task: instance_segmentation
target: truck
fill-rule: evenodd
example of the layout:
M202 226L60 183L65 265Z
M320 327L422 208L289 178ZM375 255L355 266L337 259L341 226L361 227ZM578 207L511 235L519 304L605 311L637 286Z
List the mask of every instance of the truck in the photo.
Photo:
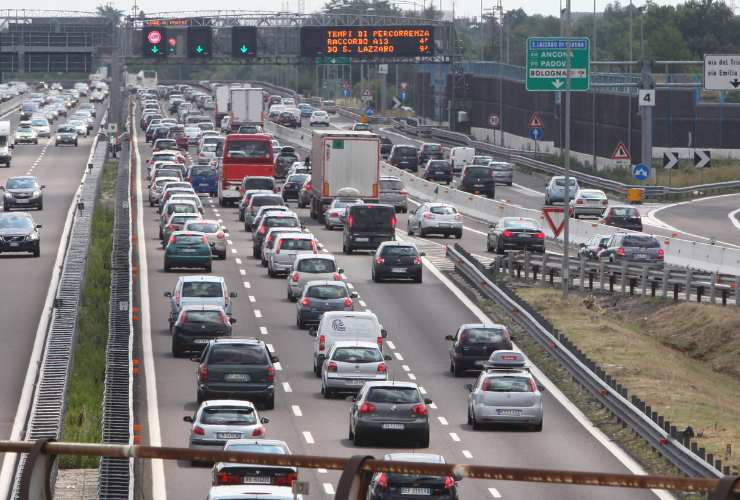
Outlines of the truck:
M3 163L7 167L11 166L12 155L14 146L14 139L12 134L10 121L5 120L0 122L0 163Z
M310 212L311 217L319 221L323 221L323 215L327 207L343 188L353 188L365 202L378 202L379 196L380 156L380 137L372 132L364 131L314 130L312 136L312 168Z
M221 123L222 119L229 113L230 93L230 89L228 85L217 85L215 88L215 122L217 125Z
M263 119L263 101L261 88L253 88L239 87L230 89L230 126L231 130L238 130L240 125L255 124L262 125Z

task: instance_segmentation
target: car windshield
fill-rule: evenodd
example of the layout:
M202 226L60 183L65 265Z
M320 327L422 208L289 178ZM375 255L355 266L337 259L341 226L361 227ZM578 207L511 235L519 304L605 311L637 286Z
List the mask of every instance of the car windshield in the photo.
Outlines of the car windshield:
M281 239L280 244L280 250L290 250L305 251L314 250L315 244L312 239L300 238L285 238Z
M191 222L186 225L187 230L195 231L199 232L208 233L215 233L219 231L219 224L215 223Z
M249 158L253 159L268 158L270 157L268 143L261 141L230 141L227 145L227 156L233 158Z
M176 148L176 143L174 140L168 139L170 140L158 140L156 144L156 148L163 149Z
M328 273L335 272L336 268L334 261L329 259L312 258L310 259L303 259L298 262L296 271L311 273Z
M636 209L628 207L619 207L611 209L611 215L618 217L638 217L638 212Z
M269 217L264 220L262 224L266 227L299 227L300 225L299 221L293 217Z
M193 176L197 176L212 175L216 173L216 171L210 167L208 166L203 166L201 167L195 166L191 168L190 175Z
M216 310L202 311L188 310L184 312L185 322L190 323L223 324L224 320L221 312Z
M606 199L606 195L602 192L598 191L581 191L580 193L580 197L584 199L593 200L595 200Z
M512 376L503 376L499 377L490 377L486 379L483 385L483 390L490 392L533 392L532 389L529 378Z
M204 144L201 148L201 152L211 152L215 153L218 145L215 143L211 143L207 144Z
M175 240L177 244L190 245L199 244L203 243L202 236L194 234L183 234L175 236Z
M174 154L168 153L166 154L156 154L152 156L152 161L163 161L174 162L176 161L176 157Z
M510 229L520 229L539 230L539 225L535 221L527 219L508 219L504 221L503 227Z
M444 160L433 160L428 163L429 168L431 168L441 170L446 170L450 168L450 166L448 162Z
M250 408L237 408L222 407L218 408L205 408L200 419L200 423L207 425L253 425L257 423L256 416L254 410Z
M36 119L31 121L32 126L47 126L48 124L47 120L43 119Z
M382 256L417 256L418 253L415 247L409 246L405 246L389 245L384 248L382 252Z
M441 146L438 144L425 144L422 149L426 152L437 152L441 150Z
M268 444L251 443L247 444L229 444L226 450L231 451L257 453L282 454L287 454L287 450L283 447L275 444Z
M268 360L264 349L246 345L234 345L222 344L213 346L208 357L208 364L267 364Z
M446 215L457 214L457 210L451 206L443 205L445 206L433 206L429 208L429 211L434 214L442 215Z
M622 246L627 247L655 248L660 248L660 244L655 238L650 236L632 235L628 235L623 238Z
M383 357L378 348L360 347L344 347L336 349L332 357L333 360L342 362L353 363L370 363L383 361Z
M0 218L0 229L4 230L7 229L29 229L33 228L33 220L27 217L20 215L2 215Z
M186 298L212 298L223 297L225 294L220 282L185 282L182 287L182 296Z
M478 177L490 177L493 171L491 168L485 167L479 166L481 167L468 167L466 170L466 175Z
M31 126L29 125L19 125L16 130L20 132L26 132L32 130Z
M374 387L370 389L367 397L367 401L373 403L405 404L420 403L422 402L421 398L417 389L413 387Z
M35 179L29 178L15 178L7 180L6 188L11 189L37 189L38 185Z
M472 164L475 165L487 165L491 160L492 162L493 158L489 156L474 156Z
M259 189L263 189L272 190L274 186L274 181L270 178L249 178L244 181L244 190Z
M388 191L401 191L403 188L403 184L400 180L392 179L380 179L380 189Z
M485 344L500 341L506 330L502 328L471 328L463 331L460 335L460 342L465 343L483 343Z
M75 129L74 129L70 127L59 127L58 129L58 133L62 134L67 133L76 133Z
M514 167L510 164L504 163L495 162L497 163L490 163L490 165L493 169L495 171L512 171Z
M565 186L565 179L563 178L556 178L555 182L557 186ZM569 181L569 186L573 186L577 185L577 180L574 178L570 178Z
M306 294L307 297L323 300L340 299L348 296L347 290L344 286L330 285L316 285L309 288Z
M309 174L296 174L289 176L286 182L290 182L295 183L302 184L309 178Z

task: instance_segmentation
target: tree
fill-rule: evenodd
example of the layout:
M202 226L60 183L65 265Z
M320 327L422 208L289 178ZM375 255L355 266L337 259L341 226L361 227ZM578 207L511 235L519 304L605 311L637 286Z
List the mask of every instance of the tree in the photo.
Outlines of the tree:
M101 17L107 18L114 26L118 26L121 22L123 15L123 11L114 7L110 2L104 4L96 6L96 13Z
M401 10L388 0L329 0L325 5L323 10L327 13L344 14L369 14L383 16L395 16L401 14Z

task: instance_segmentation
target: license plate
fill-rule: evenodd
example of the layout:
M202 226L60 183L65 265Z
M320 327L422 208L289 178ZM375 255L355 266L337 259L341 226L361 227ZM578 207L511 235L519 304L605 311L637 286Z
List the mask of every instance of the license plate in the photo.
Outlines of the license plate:
M267 476L245 476L241 478L243 484L271 484L271 477Z
M410 495L431 496L431 488L406 487L401 487L401 495Z
M200 338L198 339L194 339L192 342L195 344L205 344L209 342L210 340L211 339Z
M357 237L356 236L355 241L360 242L368 242L369 240L369 238L367 237Z
M481 184L474 184L474 187L482 187L485 185Z
M30 200L26 199L18 199L17 198L16 203L22 204L26 204L29 203Z
M224 380L228 382L247 382L251 379L249 374L227 374L224 376Z
M15 242L11 242L9 246L12 247L19 247L20 245L19 243Z
M436 171L435 174L438 175L444 175L444 172L440 171Z
M218 432L216 433L217 439L238 439L242 437L242 433L236 432Z
M397 273L401 273L406 272L406 268L392 268L392 272Z
M202 187L207 187L210 185L207 183L199 183L199 186Z
M524 238L531 238L532 235L528 233L522 233L517 236Z
M180 250L184 253L194 253L197 251L194 249L190 249L187 248Z
M496 412L498 415L507 416L520 416L521 414L521 410L507 409L497 409Z
M635 258L640 259L647 259L647 254L635 254Z
M382 429L387 430L402 430L405 428L404 424L392 423L385 423L387 424L382 424Z
M354 379L349 381L349 385L358 386L364 385L365 381L366 380L358 379Z

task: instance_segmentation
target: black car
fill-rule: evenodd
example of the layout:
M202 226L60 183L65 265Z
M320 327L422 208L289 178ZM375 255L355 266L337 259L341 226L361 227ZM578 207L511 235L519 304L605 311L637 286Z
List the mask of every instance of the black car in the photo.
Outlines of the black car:
M372 477L368 490L368 500L375 500L418 499L422 498L426 500L455 500L459 498L456 481L452 475L442 476L420 475L392 473L375 473ZM399 461L444 464L445 460L441 455L422 453L393 453L384 455L383 459L389 461Z
M274 170L274 177L277 179L284 179L293 163L299 161L298 156L293 147L288 146L284 146L275 159Z
M5 252L30 252L37 258L40 254L40 235L38 230L43 226L34 223L33 219L29 214L23 213L2 213L0 216L0 253Z
M396 216L395 207L389 205L373 204L357 204L349 207L345 216L345 222L343 226L343 253L350 254L357 249L374 250L383 242L395 240Z
M422 174L422 178L429 181L443 182L450 184L453 178L453 168L448 160L435 159L427 161Z
M174 357L179 357L187 353L200 353L208 342L214 338L232 336L232 324L236 323L235 319L228 316L220 305L186 305L181 308L177 321L172 326L172 338L171 349Z
M643 226L640 214L636 208L627 206L610 206L605 212L603 216L603 223L615 227L642 232L643 230Z
M504 325L494 324L489 325L481 324L465 324L460 326L456 333L445 337L451 343L449 352L450 360L450 372L457 377L461 376L468 370L481 370L483 366L488 360L492 352L499 350L512 350L512 342L510 334Z
M266 409L274 409L274 387L275 369L273 365L279 359L270 353L264 342L251 338L211 340L204 348L201 354L190 359L199 363L197 374L197 400L199 404L208 399L242 399L254 402L261 401Z
M388 138L384 136L380 136L380 151L382 159L388 159L388 158L393 147L392 141Z
M310 174L293 174L287 178L285 182L282 187L282 196L285 201L292 199L298 199L300 190L306 180L310 178Z
M55 147L64 144L78 146L78 136L77 131L75 128L68 126L61 126L56 130L55 141Z
M288 112L281 112L277 119L277 123L282 126L293 128L297 128L300 127L300 119L292 113Z
M492 199L495 195L495 186L494 171L492 167L488 166L478 166L468 165L463 169L459 185L459 189L465 192L474 194L485 195Z
M436 143L423 143L420 148L418 154L419 164L424 164L426 161L434 159L443 159L442 148L440 144Z
M588 260L597 260L600 252L605 249L610 238L610 235L595 235L586 242L579 245L578 255L587 259Z
M387 161L392 165L399 168L415 172L418 168L418 163L417 148L411 145L394 145L391 150L390 154Z
M374 282L379 282L390 279L411 279L417 283L422 283L422 259L424 253L418 251L416 247L412 244L394 241L382 242L375 254L372 265L372 278Z
M496 224L492 224L489 228L487 236L487 251L502 254L507 250L524 250L539 253L544 253L545 249L545 235L542 229L534 219L519 217L504 217Z
M0 190L4 190L3 203L4 209L6 212L18 207L27 208L34 207L40 210L43 210L43 196L42 191L46 186L40 185L35 176L16 176L8 179L5 186L0 186Z

